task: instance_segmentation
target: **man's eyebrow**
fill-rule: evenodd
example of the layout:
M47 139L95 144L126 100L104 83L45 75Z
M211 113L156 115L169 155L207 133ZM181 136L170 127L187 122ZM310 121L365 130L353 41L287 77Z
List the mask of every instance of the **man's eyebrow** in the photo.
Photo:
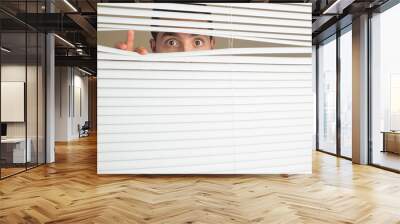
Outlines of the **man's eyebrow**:
M178 34L173 32L165 32L161 34L160 38L164 37L165 36L178 36Z
M193 37L194 36L203 36L208 37L210 36L198 34L189 34Z
M177 33L173 32L164 32L166 33L162 33L160 37L161 38L165 36L176 36L174 37L179 36ZM188 34L193 37L194 36L203 36L205 35L195 34Z

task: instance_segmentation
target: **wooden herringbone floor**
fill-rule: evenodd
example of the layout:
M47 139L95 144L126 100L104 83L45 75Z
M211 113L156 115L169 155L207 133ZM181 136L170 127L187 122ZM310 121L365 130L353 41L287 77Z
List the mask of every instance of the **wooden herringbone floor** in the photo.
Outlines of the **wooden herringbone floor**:
M214 224L233 223L371 223L375 224L400 223L400 175L372 167L353 165L348 161L317 152L314 154L313 175L285 175L195 176L131 176L127 175L113 176L97 176L96 171L96 138L90 137L80 141L57 145L56 163L40 167L7 179L0 181L0 223L166 223L170 224L181 223L210 223Z

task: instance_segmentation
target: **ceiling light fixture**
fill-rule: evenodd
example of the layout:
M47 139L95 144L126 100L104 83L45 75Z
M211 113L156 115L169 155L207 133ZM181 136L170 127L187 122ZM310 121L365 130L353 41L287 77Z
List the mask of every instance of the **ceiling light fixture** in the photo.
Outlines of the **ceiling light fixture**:
M79 70L84 73L90 76L91 76L93 75L89 72L85 70L78 67L78 71Z
M65 3L66 4L75 12L79 12L78 11L68 0L63 0Z
M344 9L346 8L354 2L356 0L337 0L327 8L322 14L326 15L327 14L342 14Z
M83 53L83 49L79 48L77 48L76 51L78 55L83 55L84 51Z
M3 51L7 53L10 53L12 51L6 48L2 47L0 48L2 52Z
M58 38L58 39L62 41L66 44L73 48L75 48L75 45L74 45L70 42L60 36L56 34L53 35Z

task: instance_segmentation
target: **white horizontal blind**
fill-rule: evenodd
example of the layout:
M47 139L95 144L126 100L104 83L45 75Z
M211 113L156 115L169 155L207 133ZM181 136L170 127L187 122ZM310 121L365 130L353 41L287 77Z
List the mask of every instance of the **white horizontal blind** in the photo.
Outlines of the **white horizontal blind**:
M102 3L98 5L98 31L117 30L140 30L153 31L176 32L200 34L256 41L264 41L272 43L296 45L297 46L310 46L311 42L311 9L310 4L299 5L273 4L247 3L245 8L242 4L231 3L231 4L222 3L206 4L180 4L158 3L154 4L144 3L129 4L123 3ZM159 11L161 10L171 10L169 11Z
M211 174L215 173L230 174L252 173L256 174L275 173L311 173L311 150L313 115L312 108L313 104L311 70L311 4L264 4L259 3L231 4L214 3L206 4L181 4L141 3L129 4L103 3L98 5L98 31L135 29L145 31L184 32L280 44L284 47L262 48L234 48L192 52L166 53L143 55L98 45L98 174L183 174L194 173Z

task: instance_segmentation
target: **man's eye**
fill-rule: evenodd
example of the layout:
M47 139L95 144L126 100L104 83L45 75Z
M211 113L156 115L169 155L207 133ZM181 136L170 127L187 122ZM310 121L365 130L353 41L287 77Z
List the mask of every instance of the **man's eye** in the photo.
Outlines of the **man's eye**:
M200 47L204 45L204 42L202 40L198 39L194 41L194 43L196 47Z
M167 45L171 47L175 47L179 44L178 43L175 39L171 39L167 41Z

